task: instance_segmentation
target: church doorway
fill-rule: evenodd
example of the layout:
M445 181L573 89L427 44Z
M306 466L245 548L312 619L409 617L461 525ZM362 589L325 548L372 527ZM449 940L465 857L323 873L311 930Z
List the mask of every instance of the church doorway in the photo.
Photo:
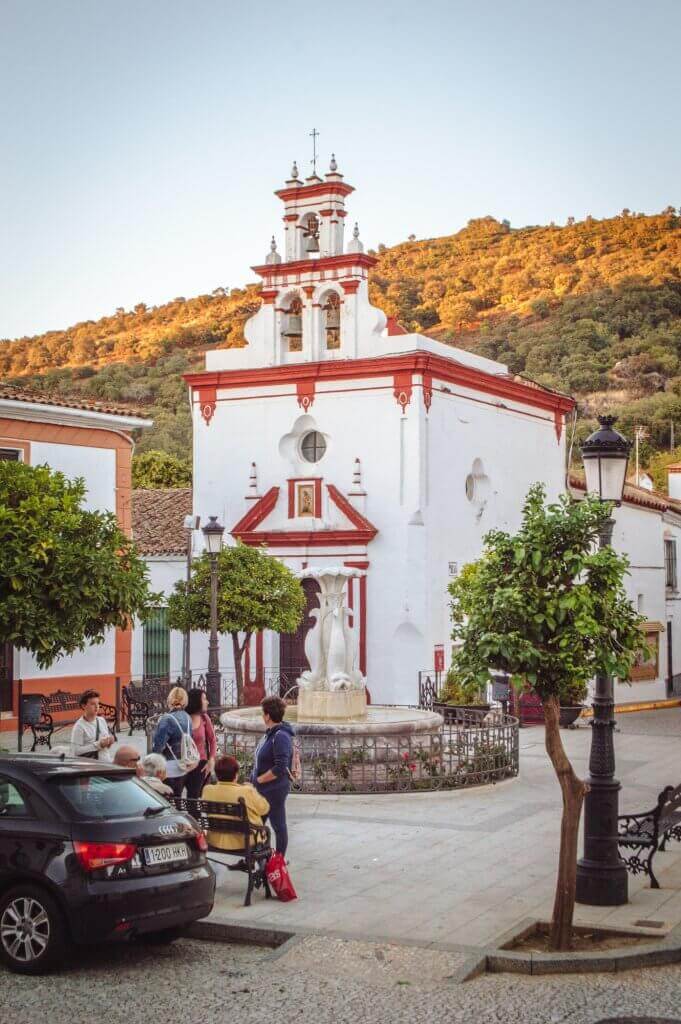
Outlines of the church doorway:
M295 632L280 634L279 645L279 675L287 681L290 687L295 686L295 681L301 673L310 668L305 655L304 644L307 633L314 623L314 619L309 613L315 608L319 608L318 596L320 589L318 582L312 579L303 579L302 585L306 598L306 608L299 627Z

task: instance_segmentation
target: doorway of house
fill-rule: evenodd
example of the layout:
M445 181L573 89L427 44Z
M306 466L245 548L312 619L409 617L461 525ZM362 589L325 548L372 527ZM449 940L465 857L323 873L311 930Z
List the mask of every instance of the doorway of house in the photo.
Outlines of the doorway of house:
M5 712L12 711L13 689L13 648L11 644L0 645L0 712Z
M295 632L280 634L279 647L279 662L280 692L286 692L295 686L295 682L302 672L310 668L306 658L304 646L306 634L314 624L314 619L310 613L315 608L319 608L318 595L320 591L320 587L317 581L312 579L303 579L302 585L306 598L306 608L299 627Z

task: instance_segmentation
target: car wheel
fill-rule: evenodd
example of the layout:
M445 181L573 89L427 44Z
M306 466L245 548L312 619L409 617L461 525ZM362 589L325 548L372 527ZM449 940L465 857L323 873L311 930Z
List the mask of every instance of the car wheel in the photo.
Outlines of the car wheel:
M154 945L168 945L180 938L183 933L182 928L170 928L162 930L143 933L137 936L137 941L143 944Z
M0 897L0 957L13 972L29 974L40 974L54 967L64 954L67 941L67 937L61 912L52 897L38 886L27 884L16 886Z

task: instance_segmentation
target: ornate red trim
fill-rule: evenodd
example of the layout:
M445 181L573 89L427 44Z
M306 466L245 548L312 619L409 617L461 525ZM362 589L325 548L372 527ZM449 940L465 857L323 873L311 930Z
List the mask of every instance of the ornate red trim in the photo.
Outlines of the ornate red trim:
M309 198L330 195L335 195L346 197L355 191L354 187L342 182L338 182L326 183L322 182L309 185L287 188L275 191L275 195L284 201L297 200L303 200Z
M404 335L409 333L398 321L396 317L392 316L387 317L386 331L388 336Z
M315 286L303 286L303 290L307 298L310 299L314 293L315 289Z
M327 490L330 498L358 530L372 534L368 539L372 539L376 535L378 531L368 519L362 515L342 493L338 489L335 485L327 484Z
M288 488L288 519L296 518L295 497L295 485L301 483L310 483L314 484L314 511L313 518L320 518L322 513L322 478L304 477L306 478L292 478L287 480Z
M406 407L410 402L413 388L411 371L404 371L393 374L393 392L395 397L404 414Z
M299 396L303 394L314 395L315 381L345 381L381 377L394 377L398 373L430 374L434 379L543 410L569 412L574 408L575 401L567 395L541 388L516 377L496 375L459 363L455 360L425 352L411 352L406 354L357 359L339 360L231 370L211 371L184 375L185 380L194 390L211 386L227 389L295 384Z
M307 412L314 402L315 394L315 381L314 380L304 380L296 382L297 402L302 409Z
M359 280L349 280L345 281L340 281L340 284L345 294L353 294L357 292L360 283Z
M293 222L298 220L298 214L287 214L283 216L283 220L289 222Z
M249 533L262 523L272 511L276 505L279 494L279 487L274 486L268 490L264 496L258 500L237 523L230 532L234 536L239 536L245 532Z
M201 414L206 424L209 425L215 412L217 399L215 386L213 386L199 388L199 402Z
M319 212L320 216L327 217L331 216L335 211L331 209L322 209L324 210L319 210Z
M347 212L348 211L342 210L335 211L339 217L343 218L347 216Z
M315 260L308 259L276 264L267 264L250 267L254 272L263 277L286 274L301 274L313 271L330 270L340 268L354 267L358 266L369 269L377 264L377 259L365 253L347 253L334 256L322 257Z
M265 304L273 303L278 294L278 289L264 289L260 291L260 296Z
M432 375L428 374L423 374L423 399L426 412L429 412L432 402L433 389L432 384Z
M247 544L255 546L262 545L278 548L287 547L362 546L368 544L378 533L377 528L354 508L345 496L333 485L326 485L329 497L352 523L354 529L320 530L313 531L301 530L285 531L287 530L261 531L256 529L275 507L279 492L279 487L272 487L260 500L230 531L232 536ZM321 477L318 492L321 508ZM289 490L289 512L291 507Z
M561 437L563 428L564 418L564 412L555 408L554 413L554 424L557 441L560 442Z

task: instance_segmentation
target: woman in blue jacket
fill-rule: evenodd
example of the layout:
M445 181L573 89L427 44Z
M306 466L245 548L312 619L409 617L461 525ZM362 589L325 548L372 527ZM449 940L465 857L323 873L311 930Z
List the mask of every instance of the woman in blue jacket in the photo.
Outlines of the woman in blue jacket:
M171 689L167 698L168 712L160 717L153 739L152 752L164 755L166 760L167 772L166 782L172 790L175 797L181 798L185 783L186 774L179 762L181 755L183 733L191 736L192 726L191 718L185 710L188 700L187 692L182 687L176 686Z
M276 839L276 851L286 854L288 839L285 804L290 788L294 730L287 722L283 721L286 708L285 701L275 695L264 699L261 704L266 731L255 752L254 765L251 779L257 790L269 801L270 809L267 818L271 823Z

